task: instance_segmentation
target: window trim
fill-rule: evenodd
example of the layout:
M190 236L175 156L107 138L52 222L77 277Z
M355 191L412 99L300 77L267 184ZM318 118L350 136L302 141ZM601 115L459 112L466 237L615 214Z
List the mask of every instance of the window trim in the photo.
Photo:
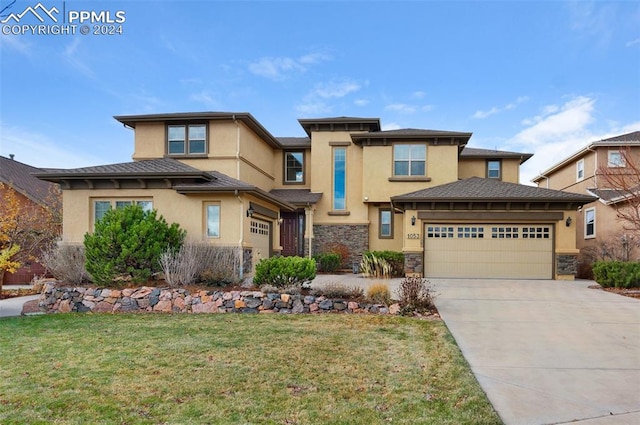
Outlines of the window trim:
M283 185L302 185L306 184L306 174L305 170L306 162L306 150L284 150L283 153ZM287 163L287 158L288 154L294 154L298 153L302 154L302 181L291 181L287 180L287 170L288 172Z
M502 160L498 159L488 159L486 163L486 177L491 179L502 180ZM497 168L498 176L496 177L491 177L490 174L491 169L490 168L490 164L492 163L497 163L498 165L498 170Z
M177 123L172 122L165 125L165 147L166 155L170 157L204 157L208 156L209 148L209 127L207 122L199 122ZM184 145L184 152L172 153L170 151L169 129L172 127L180 127L184 128L185 137L183 141ZM204 152L190 153L190 148L191 140L189 136L189 127L198 127L200 126L204 127ZM198 141L202 139L193 139L193 141ZM173 140L177 142L177 139Z
M378 213L378 239L394 239L394 218L393 209L386 207L382 208L379 208ZM389 234L383 234L383 213L389 213Z
M392 145L392 178L397 179L401 178L409 179L413 178L416 179L425 178L427 175L427 143L396 143ZM396 174L396 146L409 146L409 156L408 160L401 160L404 162L408 162L407 170L408 174ZM412 160L411 155L411 147L415 147L413 146L418 146L424 148L424 160ZM424 173L420 174L411 174L411 166L413 162L424 162Z
M576 163L576 181L579 182L584 180L585 176L584 158L579 160Z
M584 239L592 239L596 237L596 209L595 207L591 207L584 210ZM591 212L593 212L593 216L592 233L588 233L588 230L589 222L587 219L587 214Z
M221 224L222 220L221 218L222 214L221 201L204 201L203 204L203 233L206 240L219 239L221 238L222 228ZM209 235L209 207L217 207L218 211L218 216L217 225L218 229L217 235Z

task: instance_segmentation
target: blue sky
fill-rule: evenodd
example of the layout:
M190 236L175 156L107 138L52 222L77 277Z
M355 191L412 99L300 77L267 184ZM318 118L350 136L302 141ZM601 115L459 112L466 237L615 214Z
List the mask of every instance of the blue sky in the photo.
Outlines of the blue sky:
M125 12L121 35L43 34L10 34L11 26L0 33L0 155L15 154L17 160L40 167L66 168L129 161L133 152L133 133L114 120L112 115L202 111L249 112L275 136L305 136L296 119L339 116L380 117L384 129L416 128L474 132L468 146L533 153L534 157L523 165L521 179L525 183L556 161L595 140L640 129L640 1L601 2L431 1L388 2L384 1L232 1L41 1L44 8L68 11L108 11L112 19L117 11ZM39 2L19 0L3 13L19 13ZM19 24L38 24L33 15L24 15ZM0 0L2 8L13 0Z

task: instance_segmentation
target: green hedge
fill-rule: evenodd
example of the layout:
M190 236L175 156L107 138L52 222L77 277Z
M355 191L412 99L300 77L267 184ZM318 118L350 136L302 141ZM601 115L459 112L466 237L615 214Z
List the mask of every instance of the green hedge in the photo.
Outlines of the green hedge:
M273 257L266 259L262 259L256 266L256 272L253 280L255 284L260 286L265 284L274 286L278 288L285 288L291 286L300 286L304 283L309 282L316 277L316 260L294 256L288 257Z
M627 288L640 287L640 262L599 261L594 263L592 268L594 277L597 283L604 287Z
M313 257L320 271L331 273L339 269L341 265L341 258L340 254L331 252L324 253L318 254Z

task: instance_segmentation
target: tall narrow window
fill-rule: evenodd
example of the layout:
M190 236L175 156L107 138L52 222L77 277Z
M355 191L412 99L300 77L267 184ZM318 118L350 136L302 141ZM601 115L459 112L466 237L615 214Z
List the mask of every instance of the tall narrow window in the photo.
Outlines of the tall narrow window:
M304 183L304 152L285 152L285 183Z
M501 179L501 161L499 160L491 160L487 161L487 176L488 178L497 179Z
M379 237L382 238L393 238L393 217L391 209L379 209L380 213L379 220L380 224Z
M584 178L584 159L580 159L576 164L576 180L578 181L582 181Z
M206 231L207 237L214 238L220 237L220 204L206 204Z
M585 210L585 238L594 238L596 230L596 213L594 208L590 208Z
M426 145L422 144L417 145L403 144L396 144L394 147L394 176L425 176L426 164Z
M346 148L336 147L333 151L333 210L346 210Z

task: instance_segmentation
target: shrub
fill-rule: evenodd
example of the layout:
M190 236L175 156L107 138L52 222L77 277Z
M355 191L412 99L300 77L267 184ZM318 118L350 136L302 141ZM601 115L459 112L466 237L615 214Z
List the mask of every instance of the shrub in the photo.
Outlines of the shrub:
M109 210L102 219L96 222L94 234L86 233L84 239L86 267L94 282L99 285L110 285L117 279L130 279L135 283L146 282L152 274L161 271L159 259L162 253L168 250L178 251L186 234L176 223L168 225L162 216L158 217L157 211L145 212L139 205L133 205L120 209Z
M204 243L185 242L177 252L169 249L162 254L159 260L167 283L172 287L190 285L198 281L210 285L222 285L240 282L240 255L238 248L216 246Z
M341 243L337 242L332 242L324 245L323 252L336 254L340 256L339 264L339 268L346 267L350 268L352 266L348 262L350 255L349 250L347 246Z
M337 271L341 266L341 258L339 254L330 252L315 255L314 259L320 271L331 273Z
M367 288L367 299L373 303L380 304L389 305L391 302L391 294L388 285L383 283L376 283Z
M381 278L385 278L402 276L404 273L404 256L401 252L391 251L366 251L363 255L360 267L364 275Z
M328 298L347 299L361 299L364 297L364 293L363 289L356 287L349 287L342 284L336 283L332 283L321 287L313 289L311 292L312 295L317 296L324 296Z
M435 294L433 293L428 280L418 277L405 277L400 283L399 289L398 291L403 314L416 312L435 311L436 309L434 302Z
M43 252L41 262L52 275L58 280L78 285L89 280L90 277L85 268L85 261L84 248L79 245L60 244L62 245L54 245L47 250Z
M255 284L259 286L266 284L272 285L278 288L284 288L290 286L299 286L314 279L316 275L316 265L315 260L311 259L293 256L287 257L273 257L266 259L262 259L256 266L256 271L253 279Z
M593 264L593 272L596 282L605 287L625 288L640 287L640 263L636 262L606 261L598 261Z

